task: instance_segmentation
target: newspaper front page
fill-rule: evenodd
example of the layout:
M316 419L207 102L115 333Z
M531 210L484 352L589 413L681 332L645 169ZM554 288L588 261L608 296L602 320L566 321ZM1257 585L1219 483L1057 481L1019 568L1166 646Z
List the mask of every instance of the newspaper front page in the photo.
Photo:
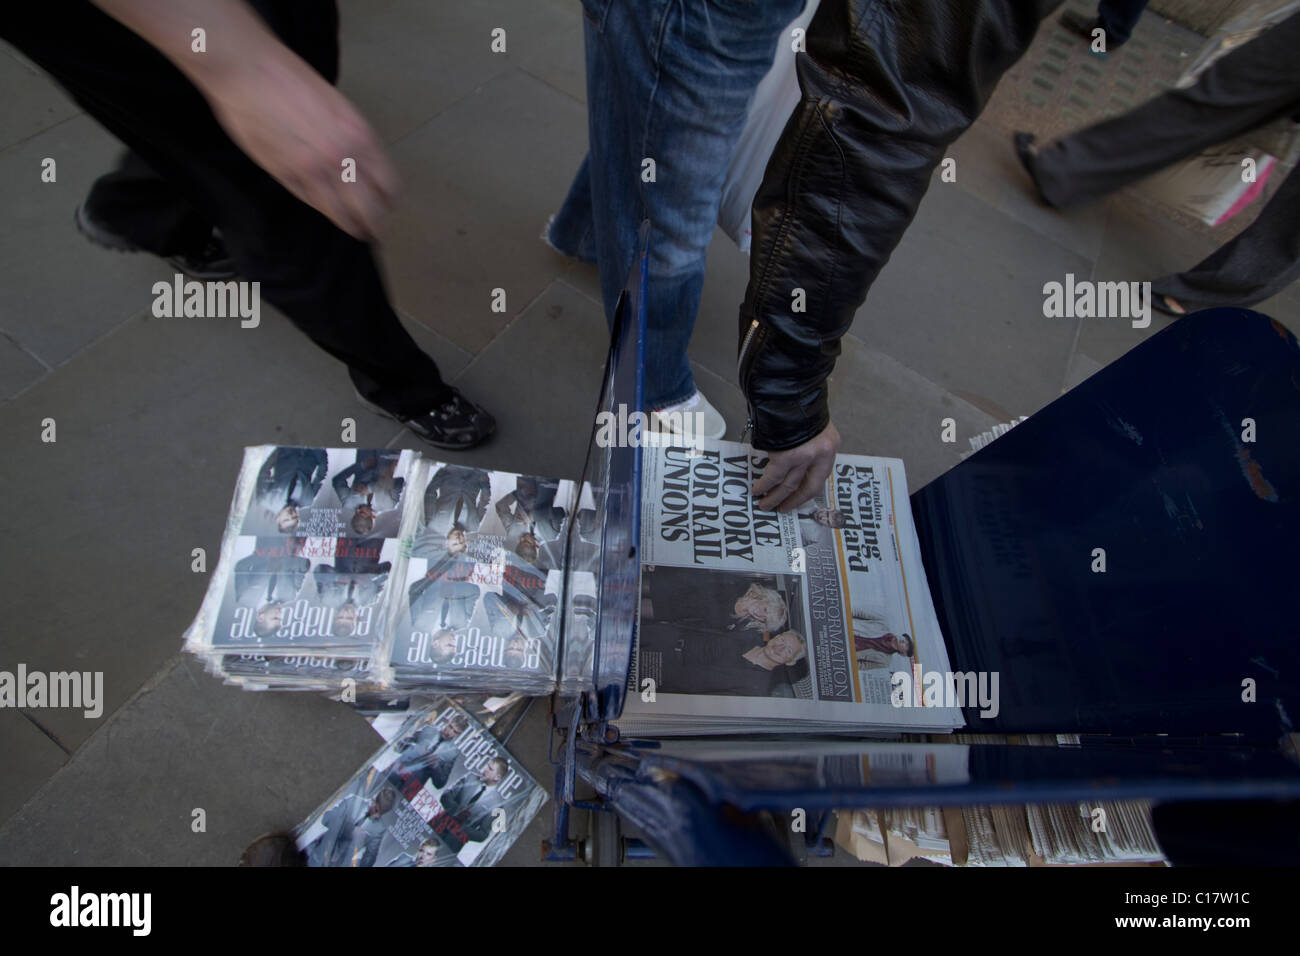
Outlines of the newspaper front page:
M907 694L907 706L894 706L895 673L948 672L947 654L931 600L910 511L903 463L895 459L840 455L821 494L790 513L763 512L749 493L767 463L767 455L742 444L698 440L693 447L647 448L643 472L641 617L622 727L666 734L800 724L806 729L950 729L963 723L958 707L929 706Z

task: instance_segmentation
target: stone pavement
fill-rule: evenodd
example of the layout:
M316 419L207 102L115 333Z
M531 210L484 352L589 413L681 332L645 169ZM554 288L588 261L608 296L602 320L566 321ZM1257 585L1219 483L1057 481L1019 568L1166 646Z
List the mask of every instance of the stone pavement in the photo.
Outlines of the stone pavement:
M337 445L340 418L356 418L359 446L420 447L416 437L357 407L345 371L273 313L254 331L214 319L154 319L151 285L172 272L161 260L106 252L83 241L72 226L73 208L118 151L115 142L22 57L0 45L0 436L5 484L15 492L0 524L9 545L0 559L0 669L103 671L106 703L98 720L67 710L0 710L0 864L230 864L253 836L300 821L375 749L379 738L346 706L302 694L250 694L220 685L178 650L203 594L207 577L189 570L193 547L216 554L243 445L264 443ZM398 310L453 382L488 405L499 420L499 435L484 448L448 458L488 467L572 477L579 472L603 359L605 334L594 271L555 254L537 238L584 154L586 135L580 5L576 0L343 0L343 86L389 143L405 187L382 255ZM1124 320L1044 319L1041 285L1065 276L1138 281L1191 265L1217 245L1214 234L1187 226L1128 194L1065 216L1036 206L1009 147L1008 129L1037 104L1009 106L1061 39L1047 27L988 115L954 146L956 183L935 182L912 226L857 318L832 381L833 411L847 451L902 457L914 489L956 464L969 435L1041 407L1163 326L1137 331ZM727 417L734 439L744 424L744 401L734 382L735 316L747 277L746 258L719 232L711 249L703 305L691 353L701 386ZM546 785L546 706L537 702L509 746ZM549 819L549 806L506 860L536 863ZM1300 294L1292 288L1259 309L1300 330ZM57 157L57 183L38 180L43 157ZM938 440L945 416L958 422L958 445ZM490 32L505 27L509 53L490 53ZM506 288L508 313L490 311L491 289ZM57 421L57 443L39 440L45 418ZM207 833L190 832L191 812L207 813Z

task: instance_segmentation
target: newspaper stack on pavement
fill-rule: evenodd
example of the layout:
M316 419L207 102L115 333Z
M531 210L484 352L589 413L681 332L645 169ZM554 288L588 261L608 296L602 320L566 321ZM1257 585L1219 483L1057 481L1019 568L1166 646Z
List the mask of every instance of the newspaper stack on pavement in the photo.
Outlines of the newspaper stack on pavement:
M543 789L481 724L453 701L446 699L411 717L388 743L294 832L295 840L311 866L489 866L498 862L535 816L548 797Z

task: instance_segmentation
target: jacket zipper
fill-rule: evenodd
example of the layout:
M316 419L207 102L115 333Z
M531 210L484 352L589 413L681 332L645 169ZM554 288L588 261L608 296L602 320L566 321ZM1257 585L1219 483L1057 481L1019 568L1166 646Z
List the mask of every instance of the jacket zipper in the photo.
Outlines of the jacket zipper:
M758 319L754 318L744 336L738 358L738 380L743 391L745 387L745 366L749 351L760 328L760 323ZM752 407L746 395L746 401L748 417L746 425L741 437L741 443L747 443L752 433L754 425Z

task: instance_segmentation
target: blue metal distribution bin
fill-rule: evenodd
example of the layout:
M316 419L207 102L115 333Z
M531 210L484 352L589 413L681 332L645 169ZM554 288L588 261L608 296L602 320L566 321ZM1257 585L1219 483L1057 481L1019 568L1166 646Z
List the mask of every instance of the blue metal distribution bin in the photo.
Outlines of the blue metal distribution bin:
M907 743L839 737L732 737L690 741L621 739L615 726L627 689L638 606L641 449L590 447L584 475L603 502L603 545L592 691L552 701L556 833L545 849L549 860L573 859L579 852L568 825L571 807L593 810L607 832L620 816L659 854L677 864L789 863L789 854L758 825L757 811L806 811L808 845L819 846L831 809L842 808L1134 799L1184 801L1300 798L1300 768L1284 753L1283 742L1300 712L1300 616L1292 602L1300 571L1300 351L1292 334L1260 313L1218 308L1180 319L910 497L926 569L954 671L998 671L1002 706L991 720L964 709L968 732L1079 734L1079 746L1044 747ZM602 407L640 409L645 329L645 228L641 253L620 307L601 399ZM1097 548L1105 549L1106 571L1092 570ZM596 794L592 801L576 798L579 781Z

